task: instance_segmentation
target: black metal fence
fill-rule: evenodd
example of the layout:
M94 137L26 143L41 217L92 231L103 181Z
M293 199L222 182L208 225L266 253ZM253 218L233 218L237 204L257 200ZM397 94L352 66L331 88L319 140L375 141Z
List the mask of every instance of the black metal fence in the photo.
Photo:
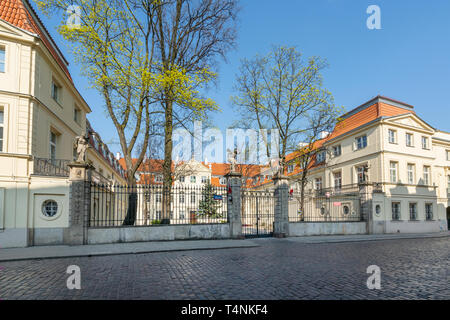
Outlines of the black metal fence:
M53 159L39 158L34 158L33 160L34 164L33 169L33 175L51 176L68 177L69 175L69 170L68 165L70 162L70 160Z
M160 185L146 185L128 186L99 184L91 181L91 208L89 220L89 227L145 226L168 224L214 224L227 223L227 189L223 187L217 187L209 184L173 186L170 191L166 190Z
M241 210L242 232L245 237L254 237L271 236L273 233L273 229L275 205L275 196L273 191L251 191L243 189L242 191L241 204Z
M352 222L363 221L363 217L361 213L361 198L359 193L353 192L351 187L339 189L337 193L332 190L324 190L307 192L302 196L300 192L296 193L289 194L289 222Z

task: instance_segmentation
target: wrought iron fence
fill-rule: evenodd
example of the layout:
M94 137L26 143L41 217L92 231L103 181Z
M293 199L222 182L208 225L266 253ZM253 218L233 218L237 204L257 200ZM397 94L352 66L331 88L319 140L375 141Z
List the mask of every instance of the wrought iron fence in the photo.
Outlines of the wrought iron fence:
M252 191L243 189L241 196L241 210L242 232L245 237L252 237L271 236L273 233L273 229L275 205L275 196L274 191L270 190L264 191Z
M70 160L53 159L39 158L33 158L34 165L33 174L36 175L50 176L69 177L69 170L68 165L70 162Z
M227 223L227 189L223 187L217 187L209 184L199 185L173 185L170 191L164 190L162 185L147 185L127 186L100 184L91 181L91 208L89 222L89 227L145 226L151 226L165 224L216 224Z
M301 193L291 193L289 196L289 222L352 222L363 221L363 217L361 213L361 199L359 193L343 192L335 193L327 192L323 193L314 192L310 193L305 193L302 197Z

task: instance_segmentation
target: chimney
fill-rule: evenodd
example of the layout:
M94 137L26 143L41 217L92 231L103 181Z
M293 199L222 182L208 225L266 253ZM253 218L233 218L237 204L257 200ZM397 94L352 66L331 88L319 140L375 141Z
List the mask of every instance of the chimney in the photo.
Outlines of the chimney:
M322 132L321 131L319 135L321 140L322 139L323 139L327 137L330 133L331 132L323 131Z

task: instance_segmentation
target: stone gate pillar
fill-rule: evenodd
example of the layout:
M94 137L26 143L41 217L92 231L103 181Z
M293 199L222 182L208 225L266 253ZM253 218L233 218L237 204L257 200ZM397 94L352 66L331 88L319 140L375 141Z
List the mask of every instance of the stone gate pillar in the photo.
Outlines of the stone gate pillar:
M368 182L363 182L359 184L360 209L361 220L366 222L366 233L369 234L373 233L373 195L373 185Z
M228 217L228 221L230 225L230 238L237 239L243 239L244 237L242 233L241 205L241 183L242 174L235 172L231 172L226 175L227 181L227 188L228 192L232 192L227 194L227 203Z
M64 235L64 243L68 245L80 245L87 244L87 226L90 209L90 191L91 171L93 168L91 165L83 163L72 163L68 165L70 171L69 175L70 187L69 212L69 226Z
M274 237L283 238L289 236L289 188L288 184L287 179L284 175L276 175L273 179L275 187L275 194L274 192L275 200L274 228Z

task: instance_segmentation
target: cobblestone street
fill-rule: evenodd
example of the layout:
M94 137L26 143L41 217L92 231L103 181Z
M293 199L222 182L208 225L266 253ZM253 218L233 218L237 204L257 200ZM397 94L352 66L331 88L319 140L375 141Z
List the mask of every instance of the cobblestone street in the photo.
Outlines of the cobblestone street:
M7 299L450 299L449 273L450 243L448 238L435 239L424 239L339 243L307 244L297 242L293 239L257 239L261 247L125 255L4 262L0 264L0 299ZM68 290L66 284L68 276L66 270L69 265L78 265L81 270L81 290ZM370 275L365 272L369 265L378 265L381 269L381 290L369 290L365 284Z

